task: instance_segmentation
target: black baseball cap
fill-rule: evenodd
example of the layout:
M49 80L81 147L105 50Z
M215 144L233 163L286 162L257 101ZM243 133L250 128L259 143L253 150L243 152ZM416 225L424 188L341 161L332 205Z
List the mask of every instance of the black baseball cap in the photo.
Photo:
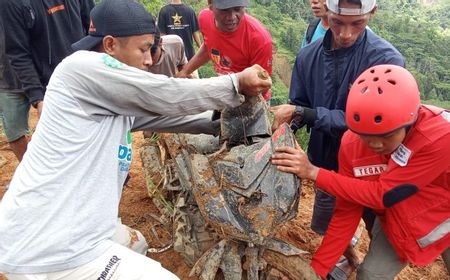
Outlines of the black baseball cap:
M90 50L99 44L105 36L110 35L116 37L123 37L155 33L155 21L153 16L148 12L146 10L143 5L132 0L103 0L100 4L94 7L90 13L90 18L89 35L71 45L74 50Z
M223 9L227 9L235 7L247 7L248 5L248 0L213 0L212 3L215 8L223 10Z

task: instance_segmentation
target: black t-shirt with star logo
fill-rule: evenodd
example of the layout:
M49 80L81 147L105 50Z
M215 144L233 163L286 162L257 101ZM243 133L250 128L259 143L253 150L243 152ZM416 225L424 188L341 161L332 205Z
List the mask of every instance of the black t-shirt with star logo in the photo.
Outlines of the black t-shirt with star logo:
M193 42L193 33L199 30L198 20L194 10L191 7L184 4L170 4L165 6L160 10L158 20L158 26L161 32L167 34L173 34L177 35L181 37L184 43L185 47L186 55L189 61L193 57L194 53Z

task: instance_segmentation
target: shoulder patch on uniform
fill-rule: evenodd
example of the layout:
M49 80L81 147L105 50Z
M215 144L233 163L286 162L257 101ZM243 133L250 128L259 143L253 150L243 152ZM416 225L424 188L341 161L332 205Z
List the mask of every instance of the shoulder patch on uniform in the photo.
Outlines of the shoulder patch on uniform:
M391 158L391 159L399 165L403 167L407 165L412 153L411 150L402 144L400 144L400 145L394 153L392 153Z
M123 67L124 65L125 64L119 61L113 57L107 54L103 54L102 56L102 60L105 65L112 68L116 68L119 69Z

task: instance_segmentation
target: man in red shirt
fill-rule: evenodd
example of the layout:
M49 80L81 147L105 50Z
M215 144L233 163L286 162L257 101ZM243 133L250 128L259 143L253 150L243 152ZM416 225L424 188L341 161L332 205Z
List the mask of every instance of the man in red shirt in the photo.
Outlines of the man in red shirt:
M272 73L272 39L270 34L259 21L246 13L245 10L248 4L248 0L237 0L233 1L225 0L208 0L209 9L202 10L199 14L199 22L200 30L203 36L204 42L198 51L185 67L176 77L189 77L191 73L210 60L213 62L215 72L219 75L234 73L239 72L252 65L258 64L262 67L271 75ZM269 100L270 96L270 90L263 94L265 100Z
M316 167L310 163L306 154L300 147L294 148L285 147L278 149L279 154L273 156L272 163L278 165L279 170L296 174L300 178L313 180L326 192L336 196L336 207L329 227L320 247L313 258L311 265L320 276L324 277L342 254L349 243L362 216L370 233L371 241L368 253L358 270L357 279L393 279L410 262L416 265L426 265L433 262L441 253L448 270L450 262L450 112L440 108L420 104L419 90L414 77L404 68L393 65L379 65L370 68L361 74L351 88L346 105L346 122L349 130L344 134L339 152L339 173Z

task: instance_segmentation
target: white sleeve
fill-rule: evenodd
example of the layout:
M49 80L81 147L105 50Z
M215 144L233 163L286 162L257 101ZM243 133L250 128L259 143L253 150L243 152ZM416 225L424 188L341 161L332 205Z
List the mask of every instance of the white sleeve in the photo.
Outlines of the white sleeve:
M73 96L88 115L162 116L179 116L199 113L208 110L220 110L227 107L234 107L239 105L245 100L244 96L238 94L238 81L235 74L207 79L183 79L169 78L163 75L156 75L124 64L106 54L102 53L83 51L79 51L68 57L57 67L51 79L57 80L53 84L60 85L62 94L67 92ZM52 88L50 81L49 89L58 91L57 85Z
M159 132L185 133L198 134L204 133L205 134L218 135L220 132L220 120L212 121L212 111L208 111L203 113L195 115L188 116L170 117L163 116L155 117L137 117L134 122L132 131L148 129L152 131Z

